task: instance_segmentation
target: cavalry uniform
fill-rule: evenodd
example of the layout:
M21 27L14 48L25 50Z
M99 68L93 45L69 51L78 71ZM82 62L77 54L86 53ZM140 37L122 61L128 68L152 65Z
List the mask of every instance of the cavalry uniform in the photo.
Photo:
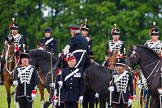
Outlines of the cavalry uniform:
M120 36L120 32L119 29L116 28L116 23L115 25L114 23L115 27L113 29L112 27L111 33L113 40L109 40L107 43L105 55L106 59L105 63L103 65L107 67L108 67L108 59L112 52L118 50L120 50L118 52L119 56L120 54L125 55L126 53L124 41L119 40Z
M38 77L36 68L32 65L28 65L27 67L25 66L20 66L16 67L15 71L14 72L14 81L13 83L16 87L16 100L19 104L20 108L32 108L33 94L35 98L36 94L36 93L38 81ZM20 53L20 59L22 54L23 57L25 55L26 57L26 55L22 53L21 55Z
M78 108L78 101L82 103L83 99L84 87L83 83L83 79L82 75L83 73L82 69L76 68L75 69L76 62L77 64L76 59L76 57L72 54L71 53L66 55L68 56L64 59L68 62L68 67L64 69L62 69L62 71L61 75L59 75L55 78L57 79L56 82L57 84L58 83L58 86L57 85L56 83L56 89L58 90L59 88L57 87L62 87L61 88L61 98L60 100L64 101L64 108ZM58 97L58 94L57 95Z
M131 73L125 70L123 74L124 74L122 78L116 82L115 82L114 87L114 91L112 95L113 99L112 97L112 103L120 104L122 101L124 104L128 104L128 102L129 97L130 97L132 96L133 98L133 88L132 75L130 74ZM115 81L121 76L116 72L115 73L114 71L113 76L114 81Z
M17 102L21 103L21 106L23 106L23 108L33 108L31 107L30 107L32 103L32 96L31 98L32 91L36 90L37 88L38 79L37 72L34 66L30 65L27 67L19 66L15 69L14 74L14 80L18 80L18 85L16 89L16 98Z
M83 84L82 71L80 69L76 68L65 68L67 69L63 69L62 72L62 79L63 83L62 92L62 100L65 102L77 102L79 100L79 96L83 96L84 91L83 90Z
M52 49L52 54L56 54L57 48L57 40L54 38L50 36L51 37L45 37L47 36L43 37L40 41L40 43L44 43L46 47L46 51L51 52ZM46 32L50 32L52 35L52 29L49 27L47 27L47 29L46 27L44 31Z
M71 38L70 45L69 53L73 53L75 55L77 62L76 67L80 68L79 67L83 68L84 65L88 56L87 54L88 48L88 43L86 39L79 33L77 33ZM80 27L76 26L72 26L71 25L70 30L77 30L75 29L80 30Z
M149 47L150 48L156 52L159 56L160 57L162 57L162 41L158 39L160 35L158 28L156 28L156 24L157 23L153 22L153 26L150 30L150 33L151 39L146 41L147 42L143 45ZM141 82L139 83L143 85L141 86L144 87L144 97L146 100L145 108L148 108L151 95L150 94L148 90L147 85L146 79L147 78L143 77L143 73L141 76L142 76L140 80ZM161 78L160 80L162 80Z
M151 40L147 40L145 44L143 45L146 46L152 49L158 54L160 55L162 50L162 41L160 40L156 41L158 42L154 42Z
M42 37L44 38L40 40L41 43L45 43L46 49L46 51L51 52L52 49L52 53L55 54L56 54L57 48L57 42L55 38L51 37L50 38Z
M125 53L125 48L124 41L120 41L120 40L117 42L116 42L112 40L110 40L109 42L108 40L107 47L106 49L112 52L116 50L119 50L119 54L125 54L126 52ZM106 50L106 55L109 56L109 54Z
M114 88L113 92L112 93L112 108L126 108L132 104L133 96L133 81L131 73L126 70L125 69L125 59L121 58L118 58L116 62L117 69L113 74L112 79L112 83L113 81L112 85Z

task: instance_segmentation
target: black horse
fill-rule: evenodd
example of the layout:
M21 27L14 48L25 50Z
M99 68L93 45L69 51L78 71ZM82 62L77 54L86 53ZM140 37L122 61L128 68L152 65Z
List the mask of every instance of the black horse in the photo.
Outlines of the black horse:
M148 89L152 97L151 102L150 108L160 108L159 94L157 89L160 88L160 79L161 67L162 65L161 60L157 53L151 49L147 47L143 46L131 46L130 49L127 54L127 62L129 66L133 68L137 65L139 65L142 70L142 72L145 77L147 81L148 87Z
M31 61L30 59L30 64L35 66L38 72L39 82L38 86L41 96L41 101L44 101L44 88L46 88L48 92L49 93L50 93L50 89L49 84L46 84L45 78L47 74L51 73L51 71L53 71L51 67L51 66L53 67L57 61L57 57L53 56L51 56L51 54L43 50L35 49L31 49L33 50L29 50L30 57Z
M108 69L107 68L100 65L96 63L88 63L90 64L86 64L83 75L84 82L86 87L88 87L88 89L91 89L98 93L99 93L100 96L104 98L108 103L109 101L109 95L110 93L108 89L110 81L111 81L112 75L112 70ZM57 67L61 68L61 64L66 64L64 60L64 59L59 58L57 63L56 63L55 67ZM50 80L51 82L50 77L51 79L50 74L46 76L47 81L48 85L51 83ZM44 108L47 108L48 107L50 103L48 102L47 101ZM56 68L52 68L55 70L56 70ZM56 73L52 74L55 75L56 75ZM53 72L55 72L54 70Z

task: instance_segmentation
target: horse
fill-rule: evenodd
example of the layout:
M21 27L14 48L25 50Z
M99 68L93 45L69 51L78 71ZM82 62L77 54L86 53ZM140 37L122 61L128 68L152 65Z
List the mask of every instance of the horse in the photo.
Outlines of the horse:
M57 57L53 56L51 56L51 54L45 51L38 49L31 49L33 50L29 50L30 58L30 64L35 66L38 72L39 80L38 88L39 88L41 96L41 101L45 100L44 99L44 88L46 88L48 92L50 92L50 88L48 84L47 86L45 83L45 78L46 74L50 72L52 67L51 62L54 65L57 60ZM15 68L17 67L18 63L16 60L15 55L14 49L15 49L14 41L13 37L8 37L6 40L5 45L6 57L5 55L6 60L6 64L3 70L4 80L5 87L7 92L7 96L8 108L10 108L11 99L10 92L10 88L13 82L13 73Z
M109 95L110 93L108 89L112 76L112 70L102 66L95 62L93 63L87 63L84 69L83 78L83 82L84 80L85 87L89 87L87 88L93 90L98 93L99 93L99 95L103 98L108 102L109 102L110 97ZM67 65L64 60L65 59L61 59L61 56L59 60L56 64L54 69L56 70L56 68L60 68L61 69L63 67L65 67L59 64L65 64ZM50 75L49 76L45 76L47 77L46 79L48 83L49 84L50 84L49 79L51 78ZM47 108L52 102L51 103L47 102L45 107L43 108ZM54 76L52 77L56 77L56 73L53 73ZM55 72L54 70L53 72Z
M10 108L11 98L10 92L10 88L13 82L13 74L14 70L18 64L17 63L16 58L14 54L14 39L12 38L6 38L5 46L4 47L6 52L5 59L6 63L4 67L2 73L3 71L4 83L6 89L7 95L8 108Z
M132 68L133 68L137 65L139 65L145 78L146 78L148 89L152 97L151 100L150 108L160 108L160 103L158 90L157 89L161 88L161 80L160 76L161 72L161 64L162 66L161 60L157 53L151 49L147 47L138 45L139 46L130 46L130 48L127 54L126 59L127 64Z
M46 75L52 72L50 71L53 71L52 68L56 62L57 61L57 57L51 55L51 54L43 50L37 49L33 49L29 50L30 57L31 61L30 59L30 64L35 66L38 72L39 81L38 83L38 87L41 95L41 99L40 99L42 103L43 103L45 99L44 98L44 89L46 88L48 92L49 93L50 93L50 89L49 84L47 86L45 79ZM52 56L52 58L50 57ZM43 108L43 105L42 106Z

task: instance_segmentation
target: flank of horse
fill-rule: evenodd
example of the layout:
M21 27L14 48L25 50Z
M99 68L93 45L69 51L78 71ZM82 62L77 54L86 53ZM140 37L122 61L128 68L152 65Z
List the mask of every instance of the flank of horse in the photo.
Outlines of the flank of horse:
M137 65L139 65L141 69L143 74L146 79L148 85L148 89L152 97L150 103L150 108L160 108L160 103L158 90L156 89L159 89L161 87L160 80L161 68L162 65L161 60L157 53L151 49L147 47L143 46L131 46L128 52L127 57L127 62L129 66L133 68Z
M45 51L37 49L31 49L33 50L29 50L30 56L30 64L35 66L37 69L39 78L39 82L38 86L41 96L41 102L45 101L44 100L44 88L46 88L48 92L50 92L50 88L49 85L46 85L45 80L45 76L49 73L51 72L51 66L53 66L57 60L57 58L53 56L51 58L51 54ZM7 43L5 43L6 58L6 62L5 66L3 70L4 80L5 87L7 92L7 96L8 108L10 108L11 98L10 92L10 88L13 82L13 73L15 68L18 64L14 55L14 43L13 39L8 39L7 37ZM53 65L50 64L52 63Z

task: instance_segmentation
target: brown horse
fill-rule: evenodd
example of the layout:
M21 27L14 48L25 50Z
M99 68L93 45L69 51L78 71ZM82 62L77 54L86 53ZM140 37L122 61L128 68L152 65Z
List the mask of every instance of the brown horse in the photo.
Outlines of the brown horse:
M33 50L29 50L30 56L30 64L35 66L38 72L39 79L38 86L41 96L41 102L45 101L44 100L44 88L47 88L48 93L50 90L49 86L45 84L45 78L46 74L50 72L51 70L51 58L52 60L52 64L54 65L57 59L57 58L52 56L52 59L51 56L48 52L42 50L36 49L31 49ZM15 68L18 64L18 61L17 63L14 50L15 48L14 43L14 39L12 38L7 38L5 44L6 57L6 62L5 66L3 70L4 80L5 88L6 86L7 96L8 108L10 108L11 98L10 92L10 88L13 82L13 73ZM43 105L42 106L43 108Z
M14 55L14 45L13 40L14 42L13 38L7 38L5 44L5 49L6 53L5 58L6 63L3 69L4 80L4 84L6 89L7 95L8 108L10 108L11 98L10 92L10 88L13 82L13 74L14 70L17 65L16 59Z

